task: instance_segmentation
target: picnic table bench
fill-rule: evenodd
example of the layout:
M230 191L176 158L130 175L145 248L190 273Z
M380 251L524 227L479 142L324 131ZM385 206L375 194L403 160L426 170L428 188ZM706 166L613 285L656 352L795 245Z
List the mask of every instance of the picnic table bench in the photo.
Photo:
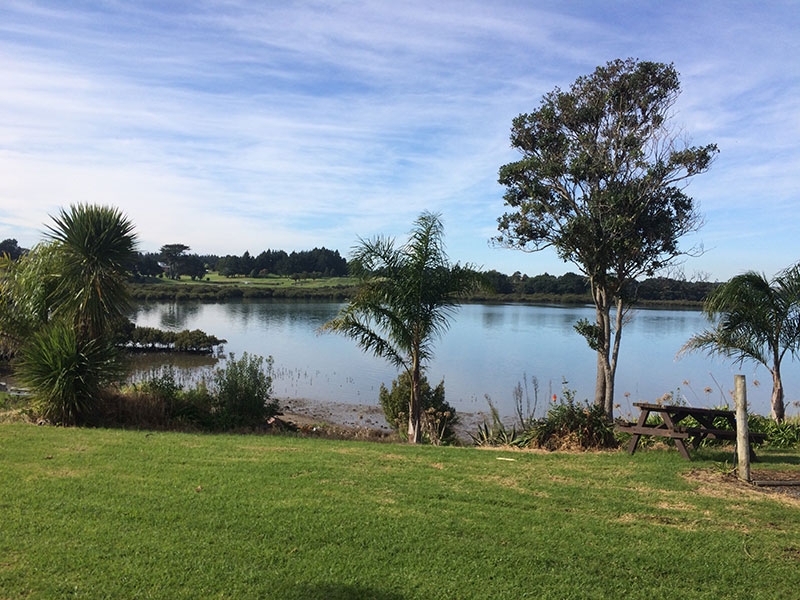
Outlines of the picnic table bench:
M685 441L690 440L695 450L704 439L719 439L736 441L736 420L734 411L722 409L698 408L686 406L663 405L647 403L632 403L641 410L637 423L621 423L617 425L618 431L626 431L632 434L628 449L629 454L634 454L642 435L665 437L673 439L678 450L687 460L691 460ZM762 433L749 433L749 450L752 461L756 458L752 446L753 442L762 442L767 436ZM662 422L658 424L647 424L650 414L659 414ZM680 425L683 421L690 417L694 419L698 425L688 426ZM730 428L720 427L714 421L721 418Z

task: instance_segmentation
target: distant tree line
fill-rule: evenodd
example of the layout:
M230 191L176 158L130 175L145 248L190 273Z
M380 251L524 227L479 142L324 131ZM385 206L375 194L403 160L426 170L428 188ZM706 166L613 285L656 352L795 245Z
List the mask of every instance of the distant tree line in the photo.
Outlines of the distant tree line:
M181 244L163 245L160 252L138 253L134 268L135 278L156 277L203 279L209 271L216 271L227 277L245 277L256 278L276 275L290 277L343 277L349 274L347 260L337 251L324 248L288 253L282 250L266 250L253 257L248 251L240 255L188 254L189 247ZM490 290L501 296L530 296L579 299L589 296L589 283L584 276L571 272L558 276L547 273L531 276L518 271L510 275L494 270L484 272ZM702 302L720 283L661 277L654 277L629 284L628 294L631 299L653 302ZM0 257L4 254L15 260L28 251L20 247L15 239L7 239L0 242Z
M336 251L322 247L307 251L295 251L288 253L283 250L266 250L255 256L246 251L241 256L233 255L220 256L192 254L188 253L189 247L181 244L170 244L163 246L158 253L139 253L134 269L134 274L138 277L167 277L175 279L188 275L192 280L204 278L208 271L215 271L226 277L247 277L254 278L270 276L343 277L348 275L347 261Z
M547 273L531 276L517 272L511 275L507 275L492 269L484 274L494 292L501 295L566 297L589 297L590 291L587 277L571 272L556 277ZM632 301L669 302L701 302L720 284L707 281L693 281L663 277L654 277L639 281L630 282L626 294Z

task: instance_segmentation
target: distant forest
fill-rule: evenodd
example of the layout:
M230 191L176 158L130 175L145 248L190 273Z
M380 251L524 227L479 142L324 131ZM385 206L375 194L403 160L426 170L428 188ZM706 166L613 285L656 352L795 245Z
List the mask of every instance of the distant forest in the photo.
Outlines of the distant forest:
M153 277L165 277L169 272L173 278L188 277L194 280L203 280L211 270L229 278L249 277L254 279L272 276L294 277L298 279L340 277L348 276L347 260L337 251L322 248L305 251L266 250L254 256L247 252L240 256L232 255L221 256L191 254L182 251L167 257L164 253L140 253L134 271L134 278L139 281ZM485 272L491 293L511 299L567 299L576 300L589 299L589 287L585 277L571 272L560 276L545 274L530 276L517 272L509 275L492 270ZM651 302L700 303L718 283L661 277L654 277L635 283L628 292L630 298ZM0 242L0 255L7 254L14 260L27 250L19 247L16 240L8 239ZM161 248L182 247L188 252L188 247L177 244Z

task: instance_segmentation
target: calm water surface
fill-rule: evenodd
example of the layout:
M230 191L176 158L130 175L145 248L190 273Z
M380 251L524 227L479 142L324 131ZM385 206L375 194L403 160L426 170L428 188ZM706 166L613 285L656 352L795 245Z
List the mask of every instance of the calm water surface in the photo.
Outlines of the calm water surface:
M541 415L553 394L561 394L563 382L582 399L594 397L595 355L572 327L581 318L593 319L592 307L523 305L467 305L461 306L448 332L438 342L428 372L431 383L445 379L446 398L457 410L473 412L487 409L487 395L505 416L514 413L514 388L524 380L527 384L527 397ZM201 329L228 341L224 351L238 355L243 352L274 357L274 394L280 398L307 398L322 401L375 404L381 383L389 386L398 373L387 362L362 352L353 341L335 334L318 334L317 330L344 305L336 303L293 301L242 301L216 304L180 303L159 303L140 306L132 317L137 324L172 329ZM768 415L771 380L766 369L748 364L741 367L697 353L676 360L676 354L688 338L708 325L700 311L638 309L624 330L617 379L618 414L633 413L631 402L653 401L670 392L694 406L729 404L734 373L747 375L748 397L752 411ZM784 364L788 414L796 414L800 378L796 364Z

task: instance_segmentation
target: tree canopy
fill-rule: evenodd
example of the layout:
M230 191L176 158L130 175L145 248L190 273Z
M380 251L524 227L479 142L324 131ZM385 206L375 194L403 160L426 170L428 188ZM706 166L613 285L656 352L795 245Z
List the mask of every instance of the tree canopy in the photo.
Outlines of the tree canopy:
M558 88L544 96L537 110L514 118L510 143L523 154L520 160L501 166L498 180L507 188L503 199L510 210L499 218L497 244L533 252L552 247L562 260L574 263L587 278L596 310L596 322L580 329L598 355L598 374L594 401L604 405L608 418L613 416L614 379L626 305L625 291L636 276L650 276L682 253L678 245L679 237L698 228L702 222L692 199L682 191L686 180L708 169L718 149L713 144L697 147L684 146L668 125L669 114L680 92L678 73L672 65L628 59L611 61L587 76L579 77L565 92Z

